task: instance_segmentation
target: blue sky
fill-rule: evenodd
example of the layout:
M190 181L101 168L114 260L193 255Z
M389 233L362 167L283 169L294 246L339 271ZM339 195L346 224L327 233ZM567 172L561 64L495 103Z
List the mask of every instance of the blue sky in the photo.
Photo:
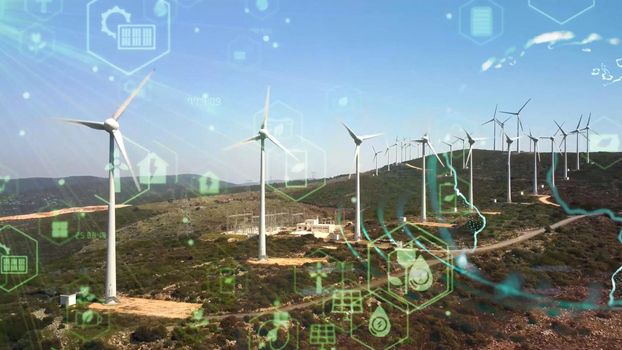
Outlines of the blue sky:
M622 74L615 61L622 56L622 45L612 45L606 40L622 36L619 24L622 2L598 0L595 7L562 26L529 7L526 0L497 0L504 13L503 34L482 46L459 34L460 6L469 1L421 0L363 1L348 0L280 1L268 1L268 9L261 13L254 1L232 0L172 1L170 52L129 76L86 51L86 0L65 0L61 13L45 21L26 12L23 0L6 1L0 24L0 111L3 121L0 140L0 168L22 177L88 175L106 176L107 138L103 133L54 121L59 117L104 121L126 97L125 87L131 87L152 68L156 70L145 97L136 100L121 119L122 130L129 140L128 148L134 167L150 150L169 162L169 173L215 173L224 179L239 182L258 179L258 144L227 151L223 148L256 133L266 88L270 84L275 116L293 120L292 133L283 135L285 146L308 151L307 176L334 175L352 170L353 143L338 121L344 121L360 134L382 132L386 135L363 145L362 168L373 168L371 144L380 149L397 136L415 138L428 131L438 151L445 150L439 140L465 127L479 136L491 137L492 129L478 125L490 118L496 104L507 110L517 109L528 98L534 98L523 114L524 126L543 136L554 132L553 118L574 126L580 113L593 112L594 127L617 133L621 132L603 117L619 121L621 83L605 86L599 76L591 76L592 69L606 64L615 78ZM519 53L527 41L545 32L571 31L576 37L563 43L578 42L596 32L604 39L587 45L534 45L513 65L482 72L482 64L490 57L502 58L511 46ZM103 0L133 13L133 23L142 23L140 18L155 7L152 1ZM29 48L32 32L55 33L55 45L41 50L50 57L34 57ZM248 52L247 65L233 64L232 53L245 39L254 42L260 56ZM270 177L283 178L283 156L270 145ZM134 62L123 52L107 52L121 66ZM158 39L165 39L161 20L141 20L158 25ZM210 106L196 104L202 96L207 94ZM338 98L348 97L347 107L339 107ZM98 33L100 22L96 15L94 31ZM572 0L573 6L584 1Z

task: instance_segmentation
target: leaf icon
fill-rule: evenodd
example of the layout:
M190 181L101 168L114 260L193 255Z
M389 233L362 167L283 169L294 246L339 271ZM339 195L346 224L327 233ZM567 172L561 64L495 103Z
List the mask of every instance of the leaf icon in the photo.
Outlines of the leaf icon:
M446 195L443 199L443 201L448 202L450 202L456 198L455 194L449 194L451 195Z
M395 276L390 276L389 279L389 283L396 286L401 286L402 284L402 282L400 278Z
M86 310L82 315L82 323L85 324L90 324L93 320L94 316L94 312L91 310Z

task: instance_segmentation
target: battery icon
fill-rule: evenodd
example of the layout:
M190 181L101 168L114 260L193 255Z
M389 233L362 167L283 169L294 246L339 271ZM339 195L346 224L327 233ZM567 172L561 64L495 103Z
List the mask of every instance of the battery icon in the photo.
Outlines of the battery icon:
M493 35L493 11L491 7L485 6L472 7L470 13L470 32L473 37L489 37Z
M28 274L28 256L13 256L9 255L7 256L2 256L0 262L0 274L14 275L21 274Z
M156 40L155 25L143 25L123 24L118 26L117 30L118 50L156 50Z

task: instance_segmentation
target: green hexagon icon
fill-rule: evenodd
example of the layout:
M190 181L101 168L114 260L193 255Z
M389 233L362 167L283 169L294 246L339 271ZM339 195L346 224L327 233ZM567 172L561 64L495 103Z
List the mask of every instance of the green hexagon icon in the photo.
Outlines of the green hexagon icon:
M411 313L429 306L451 293L454 287L453 278L453 256L447 243L417 225L407 222L368 244L368 289L379 287L392 297L409 306L408 312Z
M0 289L6 292L10 292L25 284L36 277L39 271L39 248L38 241L20 230L10 225L5 225L0 230Z

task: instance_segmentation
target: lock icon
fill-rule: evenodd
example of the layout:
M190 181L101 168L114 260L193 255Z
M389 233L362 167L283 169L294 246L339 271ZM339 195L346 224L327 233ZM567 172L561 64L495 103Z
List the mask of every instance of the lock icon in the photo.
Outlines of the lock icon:
M209 172L200 177L199 182L199 190L200 194L204 195L209 194L218 194L220 191L220 184L219 177L212 173L213 172Z

